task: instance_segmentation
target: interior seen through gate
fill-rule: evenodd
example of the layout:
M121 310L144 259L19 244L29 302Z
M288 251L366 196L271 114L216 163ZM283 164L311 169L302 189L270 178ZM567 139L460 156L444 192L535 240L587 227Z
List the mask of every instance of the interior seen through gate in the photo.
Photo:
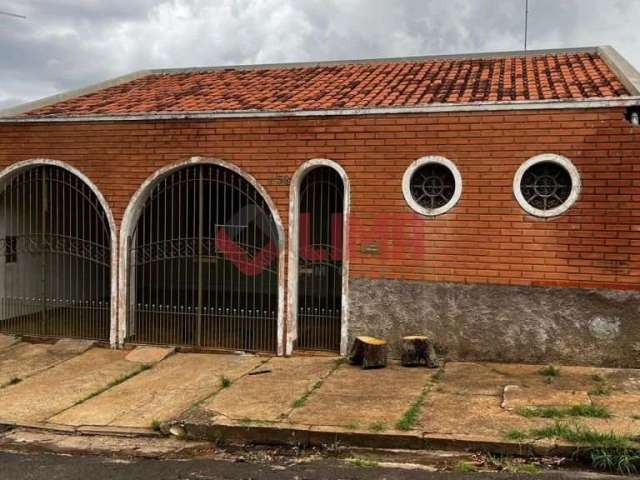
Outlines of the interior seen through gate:
M340 352L342 309L343 230L344 185L340 175L333 168L322 166L313 169L302 179L299 198L299 228L298 251L299 256L298 275L298 307L297 311L298 335L296 349Z
M133 343L181 345L215 349L276 352L277 343L279 238L275 223L268 206L254 186L237 173L218 165L196 165L177 170L156 183L145 203L129 242L130 285L127 341Z
M24 169L4 181L0 189L0 332L20 335L48 337L70 337L108 341L110 329L111 235L106 213L91 188L72 172L54 165L40 165Z

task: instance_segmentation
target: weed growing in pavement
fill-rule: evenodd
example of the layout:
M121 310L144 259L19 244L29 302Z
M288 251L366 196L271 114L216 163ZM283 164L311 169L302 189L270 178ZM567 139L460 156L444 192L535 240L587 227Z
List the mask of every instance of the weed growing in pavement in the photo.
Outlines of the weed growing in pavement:
M229 387L233 384L232 380L224 375L220 375L220 387L224 389Z
M509 440L516 441L520 442L526 440L527 436L526 432L521 431L521 430L514 429L509 431L505 434L505 438Z
M375 421L370 424L369 429L370 431L375 432L382 432L388 429L385 423L379 421Z
M575 405L568 407L557 407L553 406L545 407L524 407L517 410L517 413L524 417L531 418L535 417L546 418L586 417L595 418L610 418L611 415L607 408L603 406L593 405Z
M155 419L153 421L152 419L151 426L152 430L157 431L157 432L161 431L161 423L159 420Z
M549 365L539 370L539 374L546 377L555 377L559 376L560 372L560 369L552 365Z
M301 397L295 400L292 404L292 408L299 408L303 406L311 395L318 389L322 386L324 380L330 376L343 364L348 360L344 357L339 357L334 363L333 368L329 371L327 375L319 380L313 385L311 389L307 390Z
M597 395L595 396L608 395L613 391L613 387L607 383L606 379L601 376L596 374L592 378L594 382L594 386L589 392L590 395Z
M548 383L552 383L555 378L560 375L560 369L552 365L549 365L539 370L538 373L543 376L546 377L546 382Z
M323 380L319 380L312 388L308 390L299 398L294 401L292 405L293 408L299 408L303 406L311 395L315 390L319 389L323 382Z
M399 430L406 431L410 430L418 420L421 410L430 390L436 382L437 383L442 377L442 367L440 370L432 375L426 383L416 399L403 414L396 424L396 428Z
M540 468L536 465L531 463L527 463L525 459L518 458L517 459L507 456L496 455L489 453L485 456L485 460L488 466L494 469L508 473L516 473L535 474L540 473Z
M473 473L478 472L478 468L473 464L469 462L464 461L460 461L454 466L454 471L458 473Z
M95 391L78 401L68 408L72 408L89 400L99 395L112 388L113 388L143 372L152 368L152 365L148 364L142 364L139 368L119 377L113 381L107 384L106 386Z
M358 467L365 468L375 468L379 466L379 463L375 461L367 459L359 458L351 458L346 460L348 461L348 462Z

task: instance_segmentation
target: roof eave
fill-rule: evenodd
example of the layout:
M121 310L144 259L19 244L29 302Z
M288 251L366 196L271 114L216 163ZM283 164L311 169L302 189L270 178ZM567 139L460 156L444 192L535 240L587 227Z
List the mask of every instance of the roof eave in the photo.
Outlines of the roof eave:
M18 117L14 116L0 117L0 123L44 123L89 122L138 121L178 120L192 119L197 120L232 118L314 117L366 115L413 114L430 113L449 113L540 110L551 109L590 109L635 106L640 105L640 95L630 96L566 101L556 100L533 100L492 102L452 103L434 103L422 106L344 109L264 111L256 110L228 111L155 112L126 114L107 114L66 116Z

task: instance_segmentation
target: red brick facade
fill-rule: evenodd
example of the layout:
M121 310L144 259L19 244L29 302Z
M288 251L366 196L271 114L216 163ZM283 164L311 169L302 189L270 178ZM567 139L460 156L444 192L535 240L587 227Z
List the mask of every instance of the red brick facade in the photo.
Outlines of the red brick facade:
M236 164L255 177L270 194L286 227L289 208L289 179L300 165L311 158L329 158L343 165L351 184L350 276L359 277L472 283L638 289L640 285L640 129L629 126L622 108L516 112L450 113L329 117L229 119L193 121L152 121L20 124L0 123L0 167L31 158L48 158L68 162L88 176L104 194L118 225L130 198L144 180L161 167L194 156L216 157ZM533 155L549 152L567 156L580 171L583 186L580 198L570 210L558 218L544 220L526 216L513 197L512 182L517 167ZM402 175L413 160L426 155L442 155L456 164L463 178L462 198L453 209L440 217L428 218L411 211L402 196ZM378 254L363 253L361 246L377 242Z

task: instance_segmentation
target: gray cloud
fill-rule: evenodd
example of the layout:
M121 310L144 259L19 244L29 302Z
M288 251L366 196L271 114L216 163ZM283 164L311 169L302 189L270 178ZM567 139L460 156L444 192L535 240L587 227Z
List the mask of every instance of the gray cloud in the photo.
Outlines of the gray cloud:
M143 68L278 62L416 55L521 49L523 40L523 0L149 0L10 0L0 3L0 9L28 15L27 21L0 15L0 108L70 89ZM529 48L543 48L611 44L633 63L640 64L640 37L636 32L640 17L640 2L627 0L530 0Z

